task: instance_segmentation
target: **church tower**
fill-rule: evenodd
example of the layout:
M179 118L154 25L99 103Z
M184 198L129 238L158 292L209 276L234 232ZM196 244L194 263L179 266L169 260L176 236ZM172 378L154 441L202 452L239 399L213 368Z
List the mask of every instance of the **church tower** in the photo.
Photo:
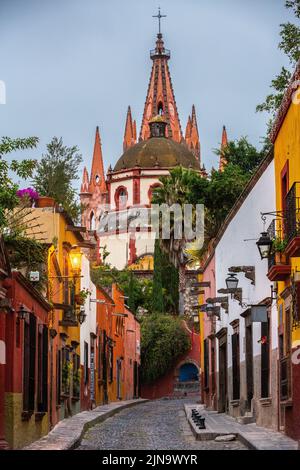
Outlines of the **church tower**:
M156 45L155 49L150 51L150 57L153 62L149 84L144 109L139 139L144 140L148 139L150 135L149 126L149 121L154 117L162 113L167 121L167 137L171 138L177 142L181 142L183 138L179 117L172 84L168 63L170 56L170 51L165 49L160 24L160 19L166 15L161 15L160 9L158 15L154 15L159 19L159 32L157 35Z
M84 168L80 194L80 201L85 207L82 217L82 225L87 227L88 230L94 230L96 226L96 220L98 219L99 213L100 205L106 203L108 191L105 177L103 160L101 142L99 128L97 125L96 130L92 163L90 179L86 167Z

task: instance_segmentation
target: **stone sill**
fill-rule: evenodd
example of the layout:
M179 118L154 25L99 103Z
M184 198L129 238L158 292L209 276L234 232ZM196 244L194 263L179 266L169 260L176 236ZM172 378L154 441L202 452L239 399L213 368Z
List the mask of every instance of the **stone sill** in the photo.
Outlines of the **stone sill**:
M29 421L34 412L32 411L23 411L21 415L22 419L22 421Z
M265 398L261 398L260 397L259 402L261 405L262 406L266 407L271 406L272 402L272 398L271 397L267 397Z
M240 404L240 400L238 399L236 400L232 400L230 401L230 405L233 407L238 407Z
M292 399L287 399L289 400L281 401L280 400L280 405L284 406L285 407L293 407L293 403Z

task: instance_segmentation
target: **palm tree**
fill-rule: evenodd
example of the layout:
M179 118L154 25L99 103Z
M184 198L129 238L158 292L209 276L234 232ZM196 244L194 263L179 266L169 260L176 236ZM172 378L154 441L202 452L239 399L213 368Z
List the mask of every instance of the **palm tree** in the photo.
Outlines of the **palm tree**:
M164 203L170 207L174 204L180 204L182 212L185 204L196 204L194 191L195 185L201 184L206 185L204 181L197 172L189 169L185 169L181 166L170 170L170 175L159 178L162 185L154 189L152 203L160 205ZM181 239L175 238L175 215L171 211L170 218L170 238L166 239L162 238L160 230L160 245L162 250L167 253L170 260L178 269L179 273L179 312L183 314L183 294L185 290L185 273L186 265L188 261L188 257L185 250L188 242L183 235ZM203 202L199 200L198 203Z

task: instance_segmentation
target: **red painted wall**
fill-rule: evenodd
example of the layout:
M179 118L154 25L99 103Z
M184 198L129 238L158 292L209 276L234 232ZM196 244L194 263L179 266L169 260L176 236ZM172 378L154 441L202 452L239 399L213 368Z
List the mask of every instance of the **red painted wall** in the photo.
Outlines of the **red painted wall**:
M126 308L125 313L129 316L125 320L125 342L124 373L124 384L125 388L124 392L124 399L130 399L135 398L134 387L134 364L135 360L140 365L140 324L135 318L134 314Z
M176 377L178 373L178 369L182 363L191 361L197 365L200 370L200 340L199 335L189 330L184 321L184 325L190 335L192 345L191 350L184 355L179 358L176 363L172 370L163 377L158 380L153 384L147 385L142 384L141 389L141 398L156 399L164 397L170 397L174 396L174 386L176 381Z

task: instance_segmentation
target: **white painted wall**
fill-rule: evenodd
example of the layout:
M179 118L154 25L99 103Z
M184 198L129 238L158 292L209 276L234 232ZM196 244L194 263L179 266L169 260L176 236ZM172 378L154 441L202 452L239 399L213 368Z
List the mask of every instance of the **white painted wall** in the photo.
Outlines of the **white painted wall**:
M96 308L97 304L94 302L90 302L90 298L96 299L96 286L92 282L90 276L90 263L86 255L84 253L82 257L81 272L81 289L86 288L91 292L91 296L88 297L84 305L87 316L84 322L80 327L80 348L81 352L80 357L80 362L82 366L84 363L84 342L87 342L89 346L89 361L88 365L90 368L90 333L96 334Z
M226 288L225 280L230 266L255 265L255 286L251 285L251 281L242 273L238 274L239 285L243 290L243 302L250 304L255 304L270 296L270 287L271 283L266 276L267 270L267 260L261 260L255 241L263 230L263 226L260 213L275 211L275 190L274 167L273 160L258 181L228 226L217 246L215 251L216 269L216 292L221 288ZM231 343L232 328L229 324L236 319L240 319L240 360L245 361L245 321L240 315L247 308L242 308L237 301L229 299L229 315L222 310L220 321L217 321L217 332L223 327L228 327L228 367L232 366ZM257 342L261 337L261 323L253 323L253 352L254 356L260 355L261 345ZM273 308L271 321L272 337L272 349L277 348L277 329L278 323L276 310ZM271 222L272 218L267 221L267 225ZM216 293L217 297L223 294ZM249 241L245 239L255 239Z

